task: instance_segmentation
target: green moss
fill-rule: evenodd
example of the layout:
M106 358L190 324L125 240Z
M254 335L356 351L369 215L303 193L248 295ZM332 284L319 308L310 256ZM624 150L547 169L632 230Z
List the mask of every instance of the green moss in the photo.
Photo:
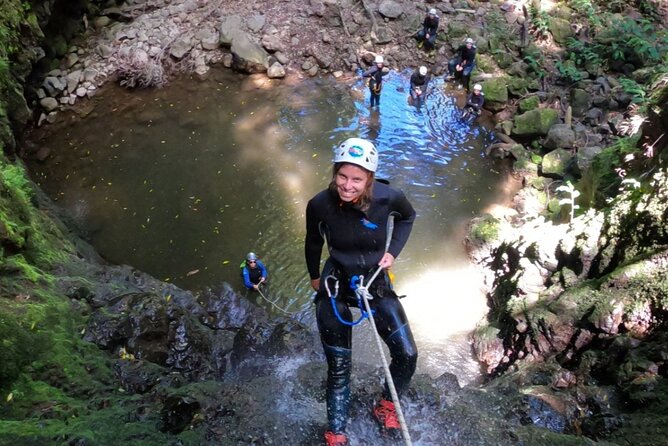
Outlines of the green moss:
M477 222L472 226L469 235L474 240L484 243L490 243L499 239L499 232L500 220L488 214L486 214Z

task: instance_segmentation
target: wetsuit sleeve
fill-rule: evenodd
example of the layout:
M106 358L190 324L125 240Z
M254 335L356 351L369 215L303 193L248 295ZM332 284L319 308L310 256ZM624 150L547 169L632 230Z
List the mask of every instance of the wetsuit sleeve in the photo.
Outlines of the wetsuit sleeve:
M268 275L267 270L265 266L262 262L258 260L258 265L261 271L261 275L265 278L265 281L268 277Z
M374 65L363 73L362 76L365 77L370 77L378 70L377 66Z
M479 103L479 105L478 105L480 109L482 109L484 104L484 97L482 93L481 92Z
M306 226L305 249L305 257L308 271L311 279L316 279L320 277L320 261L324 240L319 230L319 219L316 212L314 204L310 201L307 206L306 213Z
M410 82L410 89L413 90L415 89L416 80L416 76L415 73L411 75Z
M416 214L415 210L405 196L402 191L395 191L392 203L392 215L394 215L394 227L391 240L388 251L393 257L397 258L406 244L412 229Z
M475 106L472 99L473 99L473 94L471 93L469 93L468 97L467 95L467 100L466 105L467 107L474 106Z
M249 272L247 267L245 267L242 269L242 273L244 284L248 289L252 289L253 287L253 285L250 280Z
M437 17L430 23L432 24L428 29L428 33L431 35L436 35L439 25L439 18Z

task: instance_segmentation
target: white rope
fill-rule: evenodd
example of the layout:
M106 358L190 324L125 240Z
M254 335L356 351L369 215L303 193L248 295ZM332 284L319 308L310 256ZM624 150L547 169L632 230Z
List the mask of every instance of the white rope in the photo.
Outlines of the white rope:
M262 283L261 281L256 289L262 298L267 302L286 315L287 315L291 316L299 313L299 311L294 312L290 312L283 308L279 306L275 303L278 299L277 297L275 301L272 301L266 297L262 291L261 292L260 286Z
M364 287L363 280L363 275L360 279L360 287L356 288L356 293L360 293L363 299L368 317L372 327L382 362L388 386L396 411L399 420L404 441L407 446L412 446L410 436L404 416L400 406L399 399L391 374L387 360L385 356L380 336L378 334L374 318L368 301L374 297L369 294L368 288L382 270L383 268L379 266L375 273L372 276L368 283Z

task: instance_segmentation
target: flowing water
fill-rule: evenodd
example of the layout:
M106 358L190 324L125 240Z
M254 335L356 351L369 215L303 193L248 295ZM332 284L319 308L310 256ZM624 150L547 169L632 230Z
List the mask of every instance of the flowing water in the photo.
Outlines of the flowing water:
M405 192L418 213L411 239L394 266L397 292L408 295L403 301L420 349L418 371L436 376L446 371L455 373L464 384L480 375L466 338L487 307L479 290L480 278L467 261L462 242L465 223L504 197L505 166L484 157L484 147L491 142L491 133L477 123L469 124L461 119L462 94L436 78L426 104L420 110L407 103L409 73L392 73L386 77L380 109L369 109L367 89L360 79L343 82L321 79L276 82L257 77L244 77L218 72L205 81L182 78L163 90L130 92L110 86L100 97L93 113L47 134L34 133L34 141L51 149L50 160L30 165L34 180L69 213L86 238L111 262L130 264L161 279L195 290L226 280L242 293L239 265L248 251L255 251L268 267L270 282L264 293L275 305L251 295L258 304L275 313L278 306L312 324L309 282L303 259L304 215L307 200L327 185L331 174L332 147L350 135L373 139L381 151L378 175ZM355 359L377 363L375 345L370 339L367 327L356 328Z

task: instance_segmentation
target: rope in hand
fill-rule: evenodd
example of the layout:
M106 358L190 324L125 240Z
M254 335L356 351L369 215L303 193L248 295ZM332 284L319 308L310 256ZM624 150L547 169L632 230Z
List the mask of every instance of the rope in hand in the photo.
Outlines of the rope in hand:
M399 398L391 374L387 360L385 356L380 336L378 334L374 318L368 301L373 298L368 289L383 269L380 265L365 286L364 281L364 277L360 276L360 286L354 291L364 303L366 310L367 316L371 324L381 358L385 374L386 379L401 427L402 435L407 446L412 446L410 435L407 426L399 401Z

